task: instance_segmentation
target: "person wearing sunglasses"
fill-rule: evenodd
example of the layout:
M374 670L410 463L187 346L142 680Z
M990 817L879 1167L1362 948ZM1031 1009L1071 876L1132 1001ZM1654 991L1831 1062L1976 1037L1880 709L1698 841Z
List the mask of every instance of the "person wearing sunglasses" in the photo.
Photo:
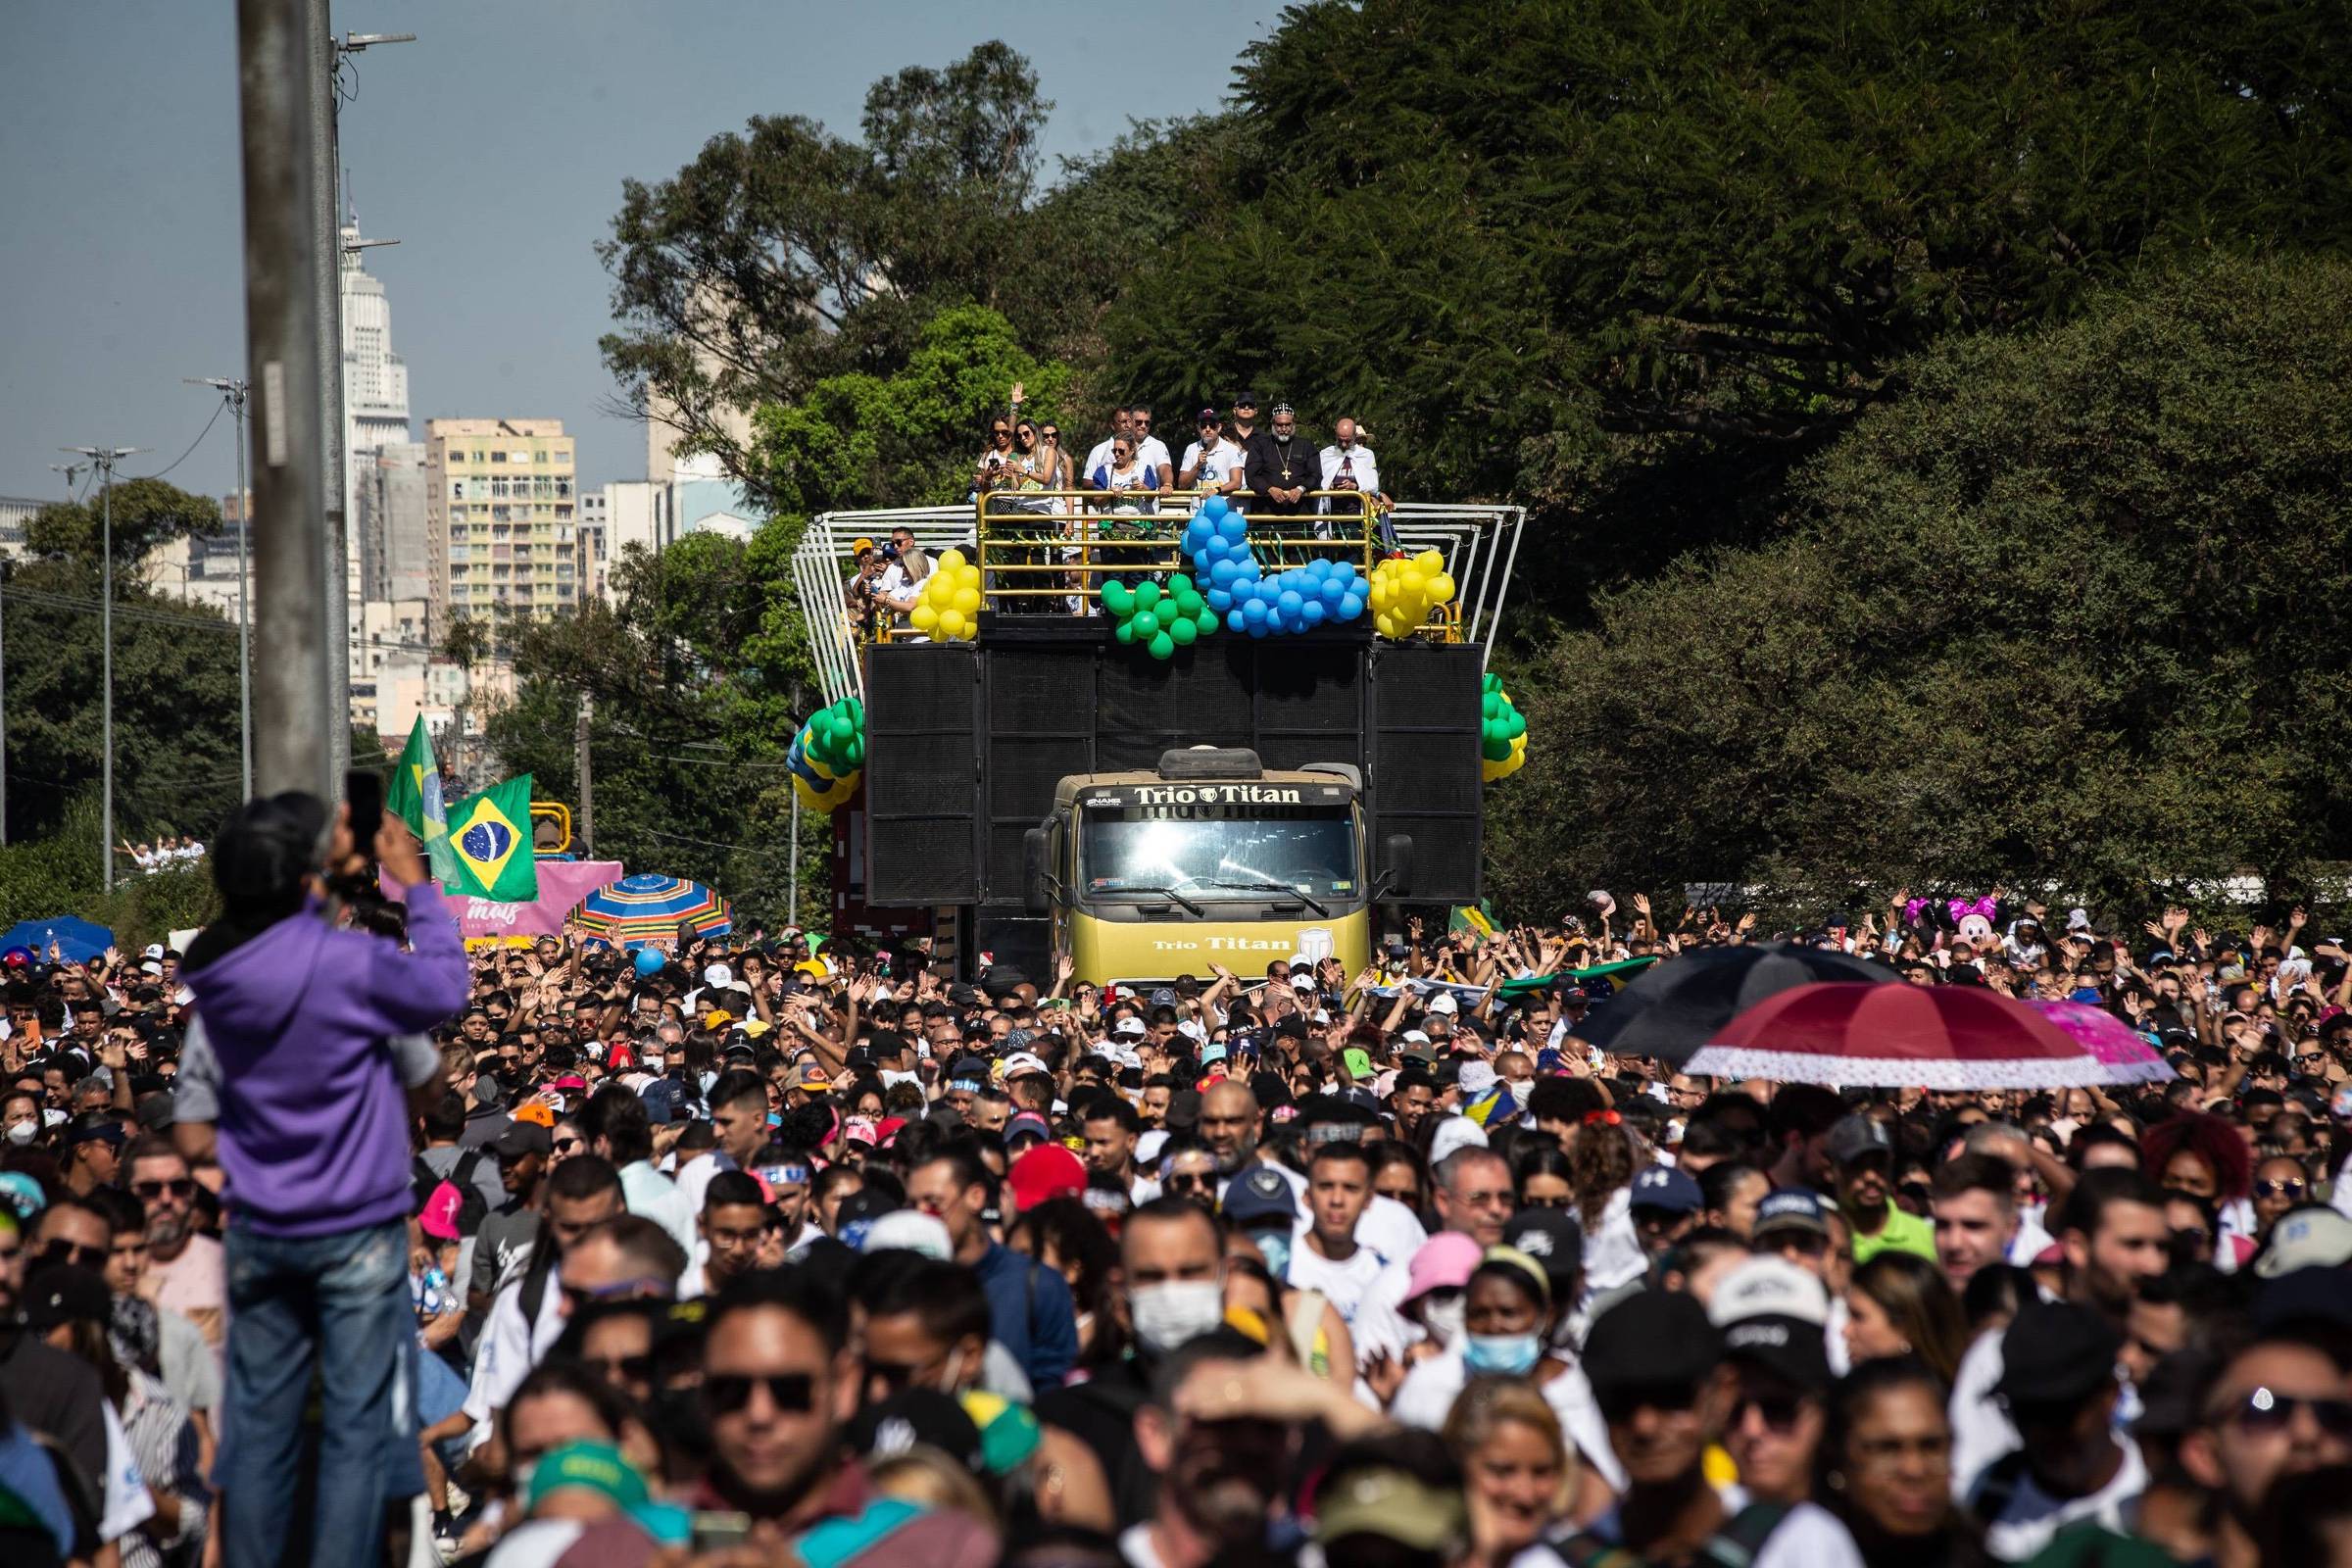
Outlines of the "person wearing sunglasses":
M1723 1331L1727 1362L1735 1378L1735 1394L1722 1440L1748 1494L1765 1501L1792 1504L1812 1495L1816 1455L1826 1427L1826 1398L1833 1382L1825 1333L1831 1301L1817 1275L1783 1258L1760 1255L1737 1266L1718 1282L1711 1298L1710 1316Z
M1695 1298L1680 1292L1642 1291L1603 1311L1589 1331L1582 1361L1612 1448L1628 1483L1617 1506L1547 1548L1562 1562L1586 1563L1600 1549L1616 1547L1655 1561L1740 1560L1759 1568L1859 1568L1860 1557L1846 1529L1825 1510L1806 1500L1789 1505L1758 1499L1738 1485L1716 1485L1708 1476L1708 1451L1722 1437L1740 1396L1740 1376L1727 1362L1725 1335Z
M2198 1389L2197 1424L2181 1443L2180 1459L2189 1476L2220 1498L2222 1515L2210 1558L2225 1568L2255 1564L2274 1486L2280 1478L2352 1462L2352 1397L2348 1397L2343 1369L2312 1343L2282 1336L2264 1336L2220 1362Z
M127 1152L128 1192L145 1209L148 1258L140 1283L141 1296L159 1307L178 1312L195 1323L217 1354L225 1343L227 1295L224 1247L196 1227L195 1183L188 1161L170 1143L151 1137L141 1139Z
M857 1357L850 1345L849 1305L836 1285L806 1270L757 1271L730 1287L711 1304L703 1348L702 1397L713 1449L699 1506L746 1514L756 1536L803 1532L826 1516L862 1504L863 1477L842 1444L843 1429L858 1407L860 1389Z
M2250 1189L2256 1241L2267 1243L2276 1225L2288 1211L2312 1200L2313 1186L2303 1165L2299 1160L2284 1154L2274 1154L2259 1160Z

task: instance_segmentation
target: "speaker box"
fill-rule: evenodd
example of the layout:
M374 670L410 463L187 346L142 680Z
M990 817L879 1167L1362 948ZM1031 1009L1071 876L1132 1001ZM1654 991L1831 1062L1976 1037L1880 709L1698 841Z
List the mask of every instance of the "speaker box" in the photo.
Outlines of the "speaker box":
M1480 896L1483 797L1479 748L1484 664L1477 647L1406 644L1380 647L1373 655L1371 764L1368 775L1376 844L1391 834L1408 834L1414 842L1412 874L1407 902L1415 904L1473 904Z
M864 786L868 834L866 862L868 902L891 906L973 903L981 896L980 842L974 810L979 765L980 651L973 647L940 644L876 644L867 650L865 708L869 732Z

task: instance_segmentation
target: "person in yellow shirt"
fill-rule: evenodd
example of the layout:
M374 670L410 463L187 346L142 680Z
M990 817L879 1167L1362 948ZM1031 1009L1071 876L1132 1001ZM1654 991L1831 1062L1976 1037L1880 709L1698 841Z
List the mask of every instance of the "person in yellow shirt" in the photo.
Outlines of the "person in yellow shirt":
M1891 1200L1892 1144L1885 1123L1865 1114L1854 1112L1832 1126L1823 1149L1834 1172L1838 1205L1851 1234L1851 1255L1857 1265L1887 1250L1910 1251L1932 1262L1936 1259L1933 1228L1927 1220L1903 1210Z

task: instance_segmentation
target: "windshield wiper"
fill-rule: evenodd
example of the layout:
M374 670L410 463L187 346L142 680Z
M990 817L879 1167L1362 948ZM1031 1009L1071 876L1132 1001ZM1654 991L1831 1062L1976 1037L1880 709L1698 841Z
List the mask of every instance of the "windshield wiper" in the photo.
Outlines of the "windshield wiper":
M1104 889L1105 893L1155 895L1168 899L1181 906L1195 915L1204 917L1206 912L1202 907L1172 888L1155 886L1132 886Z
M1221 881L1209 884L1216 887L1280 893L1302 902L1322 917L1329 917L1329 908L1302 889L1292 885L1269 880L1259 881Z

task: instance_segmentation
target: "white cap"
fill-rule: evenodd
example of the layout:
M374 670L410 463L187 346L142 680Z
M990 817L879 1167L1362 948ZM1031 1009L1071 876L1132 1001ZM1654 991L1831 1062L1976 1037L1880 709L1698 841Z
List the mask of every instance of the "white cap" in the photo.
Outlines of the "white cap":
M1317 988L1316 982L1310 972L1303 970L1297 970L1290 975L1290 983L1295 990L1313 990Z
M1150 1166L1156 1162L1169 1137L1166 1129L1150 1129L1139 1135L1134 1157L1139 1166Z
M1177 1032L1200 1044L1207 1044L1207 1030L1199 1020L1187 1018L1176 1025Z
M1141 1018L1131 1015L1123 1019L1110 1031L1114 1037L1143 1038L1149 1031Z
M1448 991L1440 991L1433 996L1427 1004L1426 1010L1433 1013L1457 1014L1459 1010L1459 1004L1454 994Z
M1428 1045L1432 1043L1429 1035L1420 1029L1412 1029L1404 1032L1400 1039L1404 1042Z
M2066 929L2070 931L2088 931L2092 925L2085 906L2075 906L2069 910Z
M1793 1318L1818 1326L1826 1325L1829 1309L1827 1291L1819 1278L1800 1266L1777 1256L1754 1256L1736 1266L1717 1283L1707 1310L1711 1323L1720 1328L1753 1317L1770 1315Z
M1485 1148L1490 1144L1485 1129L1467 1117L1451 1116L1441 1122L1432 1136L1429 1162L1434 1166L1461 1149L1474 1147Z
M706 966L702 977L706 986L714 989L724 989L731 988L733 980L732 971L727 964L715 961Z
M873 1221L866 1234L861 1251L869 1253L892 1250L906 1250L935 1260L953 1261L954 1250L948 1230L941 1219L918 1210L901 1209L885 1214Z
M1457 1071L1457 1085L1465 1096L1482 1095L1494 1086L1498 1076L1491 1061L1477 1059L1463 1061Z
M1043 1072L1048 1070L1041 1057L1029 1052L1017 1052L1004 1058L1003 1065L1004 1077L1008 1079L1015 1074L1025 1072Z
M2352 1220L2331 1207L2313 1207L2291 1213L2277 1222L2267 1250L2255 1265L2255 1274L2267 1280L2307 1267L2338 1267L2352 1260Z

